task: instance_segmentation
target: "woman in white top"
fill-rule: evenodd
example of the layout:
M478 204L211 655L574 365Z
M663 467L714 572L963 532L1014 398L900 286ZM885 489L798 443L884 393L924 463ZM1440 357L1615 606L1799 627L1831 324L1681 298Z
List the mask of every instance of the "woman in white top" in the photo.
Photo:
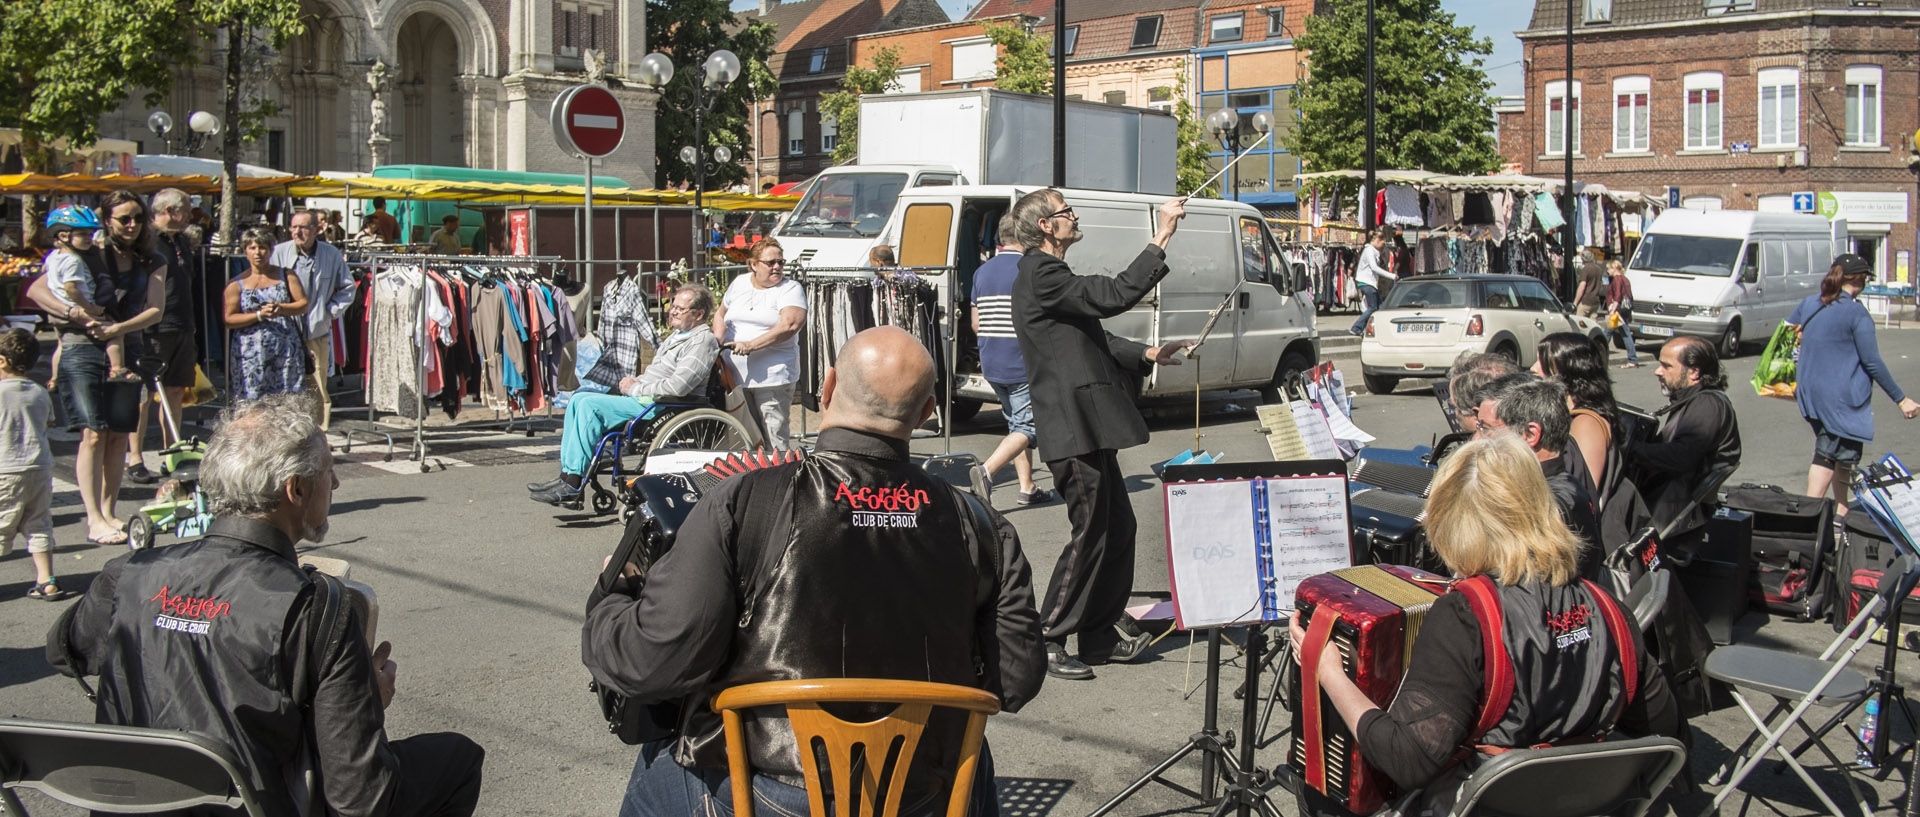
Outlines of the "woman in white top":
M780 450L787 450L790 407L800 368L798 335L807 317L805 293L799 283L786 278L784 251L776 241L768 237L755 243L749 251L749 272L732 280L714 317L713 332L732 353L731 364L735 375L758 408L769 445Z

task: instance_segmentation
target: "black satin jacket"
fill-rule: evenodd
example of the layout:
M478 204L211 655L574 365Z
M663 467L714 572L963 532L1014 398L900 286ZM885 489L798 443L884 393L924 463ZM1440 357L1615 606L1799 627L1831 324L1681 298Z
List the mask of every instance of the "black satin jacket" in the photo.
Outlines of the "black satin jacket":
M1031 572L1011 525L994 513L996 530L985 536L968 536L957 490L908 461L906 442L844 429L826 429L814 454L799 463L751 472L725 482L696 506L671 550L653 565L639 597L618 587L590 611L583 633L583 661L598 681L638 702L688 698L675 758L685 767L727 768L720 718L709 707L718 691L741 684L803 678L860 677L941 682L985 688L1001 697L1005 710L1016 711L1036 693L1044 676L1045 654L1033 601ZM746 719L755 771L793 781L802 773L785 719L764 715ZM931 724L920 754L936 770L958 745L958 719Z

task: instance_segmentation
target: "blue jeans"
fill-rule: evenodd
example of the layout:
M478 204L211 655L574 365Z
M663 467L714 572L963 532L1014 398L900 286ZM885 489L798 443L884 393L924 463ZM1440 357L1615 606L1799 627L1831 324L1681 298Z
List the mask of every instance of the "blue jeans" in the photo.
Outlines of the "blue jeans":
M1380 304L1380 297L1377 288L1365 285L1358 285L1363 298L1363 311L1354 325L1350 328L1350 333L1358 335L1363 332L1370 317L1378 308Z
M643 404L637 399L620 394L602 394L575 392L568 403L565 413L561 453L561 470L566 474L583 475L591 463L595 450L603 436L617 427L654 409L652 402Z
M1637 344L1631 328L1630 317L1625 314L1621 314L1622 321L1621 325L1610 333L1616 345L1622 347L1626 351L1628 363L1638 363Z
M731 781L726 771L718 769L686 769L672 759L672 739L642 745L618 816L623 817L731 817L733 813ZM810 805L806 788L756 776L753 785L757 817L809 817ZM983 741L970 806L971 817L999 817L990 752ZM946 792L940 791L922 797L917 803L903 797L900 812L908 817L929 817L946 813Z

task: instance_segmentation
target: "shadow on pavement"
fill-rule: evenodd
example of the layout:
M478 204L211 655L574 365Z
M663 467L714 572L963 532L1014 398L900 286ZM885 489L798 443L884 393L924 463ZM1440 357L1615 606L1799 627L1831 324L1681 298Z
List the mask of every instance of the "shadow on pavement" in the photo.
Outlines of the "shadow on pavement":
M1000 776L995 778L996 799L998 800L1002 817L1045 817L1058 805L1064 795L1074 784L1071 780L1038 778L1021 778Z

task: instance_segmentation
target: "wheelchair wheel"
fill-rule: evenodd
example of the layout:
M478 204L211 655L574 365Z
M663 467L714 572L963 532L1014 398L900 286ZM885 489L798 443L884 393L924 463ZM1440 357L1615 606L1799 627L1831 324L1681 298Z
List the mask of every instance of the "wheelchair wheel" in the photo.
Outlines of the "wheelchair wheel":
M127 541L129 548L136 551L145 549L152 546L155 536L154 526L151 519L143 513L136 513L128 518L126 527Z
M599 488L596 484L591 493L591 505L594 515L602 515L612 512L616 504L614 494Z
M718 410L709 408L700 408L678 414L662 422L653 436L649 446L649 453L665 450L680 449L730 451L752 448L750 433L734 416Z

